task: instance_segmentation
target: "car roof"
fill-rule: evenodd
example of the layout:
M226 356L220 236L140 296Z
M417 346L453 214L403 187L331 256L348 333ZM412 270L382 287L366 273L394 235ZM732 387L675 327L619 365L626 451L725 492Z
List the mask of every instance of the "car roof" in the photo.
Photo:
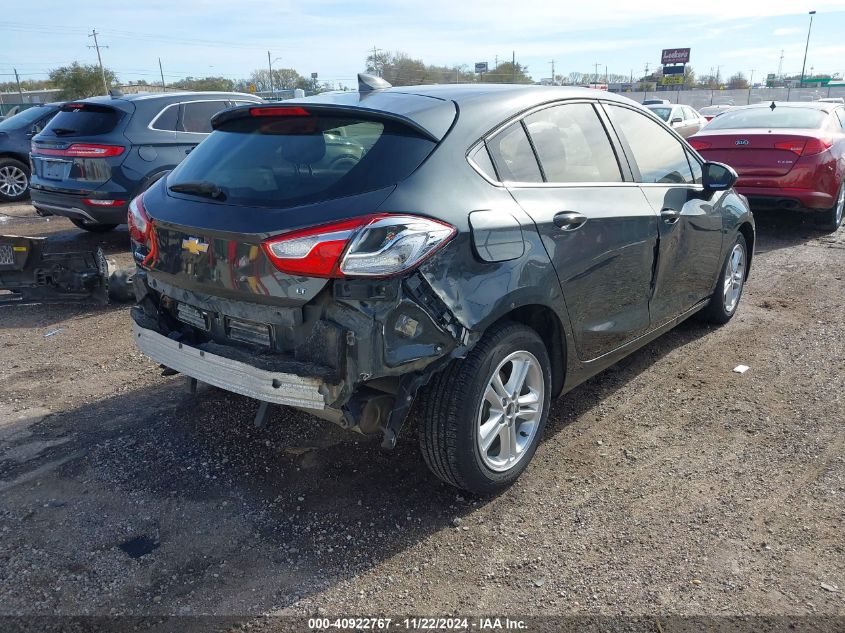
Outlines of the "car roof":
M105 96L101 95L78 100L81 102L104 104L108 104L117 101L125 101L129 102L142 101L153 101L180 100L186 97L193 97L216 98L245 97L251 99L259 99L254 95L245 93L218 91L210 91L206 92L200 91L173 91L175 92L157 93L147 93L127 94L115 96Z
M459 115L453 135L478 138L508 119L536 106L568 99L602 100L640 106L629 98L604 91L585 88L510 84L440 84L394 87L367 92L351 91L334 91L300 99L287 100L283 103L316 103L358 107L400 115L414 121L437 138L442 138L453 125L456 111Z
M811 102L787 102L773 101L771 102L763 102L755 104L737 106L733 106L731 110L771 108L773 102L777 108L791 108L814 109L829 113L842 104L815 101Z

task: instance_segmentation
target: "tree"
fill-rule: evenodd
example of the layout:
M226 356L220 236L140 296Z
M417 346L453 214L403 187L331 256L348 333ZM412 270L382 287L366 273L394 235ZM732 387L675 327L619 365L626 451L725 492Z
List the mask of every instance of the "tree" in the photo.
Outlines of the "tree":
M235 82L224 77L218 77L212 76L201 78L195 78L190 76L171 84L172 87L184 90L197 91L221 91L226 92L234 90L235 86Z
M446 66L426 65L422 60L411 58L407 53L401 52L377 51L367 56L366 64L367 72L379 75L391 84L396 86L411 85L449 83L468 83L478 81L478 77L465 65ZM485 81L488 74L484 74Z
M488 83L515 83L520 84L533 83L532 79L527 73L527 67L518 63L514 66L511 62L504 62L499 64L496 68L484 75L484 81Z
M272 78L272 90L288 90L301 87L303 83L307 81L296 70L288 68L281 68L277 69L273 69ZM271 86L269 69L257 69L253 71L248 79L238 83L238 86L248 85L254 85L257 92L267 92L271 90Z
M26 79L20 81L21 90L26 91L48 89L52 87L48 80L24 80ZM0 92L17 92L18 88L17 84L14 80L9 82L0 82Z
M739 72L732 76L731 76L728 82L728 87L731 89L745 89L749 88L749 84L747 80L742 72Z
M82 65L74 61L70 66L66 66L51 70L49 74L49 81L55 88L59 88L61 91L57 98L61 100L79 99L104 94L103 79L104 73L107 87L115 85L117 81L115 73L106 68L102 75L99 66L92 64Z

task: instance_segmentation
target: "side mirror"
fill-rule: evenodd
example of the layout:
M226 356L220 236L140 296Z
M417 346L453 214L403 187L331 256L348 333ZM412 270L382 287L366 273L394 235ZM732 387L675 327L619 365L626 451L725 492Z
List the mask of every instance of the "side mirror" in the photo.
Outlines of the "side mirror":
M683 121L684 120L679 117L678 117L671 119L671 125L677 125L682 123Z
M734 169L727 165L715 162L706 162L703 166L703 185L706 190L711 191L723 191L729 189L736 183L738 176Z

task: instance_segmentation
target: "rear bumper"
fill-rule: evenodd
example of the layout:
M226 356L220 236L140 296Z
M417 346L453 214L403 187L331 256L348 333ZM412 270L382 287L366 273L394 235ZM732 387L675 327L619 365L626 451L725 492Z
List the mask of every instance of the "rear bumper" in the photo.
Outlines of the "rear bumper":
M149 357L159 363L202 382L236 393L262 401L303 408L322 410L327 406L323 393L326 389L325 383L318 378L265 370L179 342L133 322L133 337L138 348Z
M65 193L52 192L41 189L31 188L30 193L32 203L35 208L45 214L62 216L103 224L122 224L126 222L128 206L128 201L120 206L114 206L104 207L83 202L83 198L92 199L120 199L113 193L91 193L84 196Z
M776 188L748 187L740 185L735 186L735 190L747 197L753 210L760 210L783 209L799 211L813 211L833 208L835 196L825 192L805 189L789 188Z

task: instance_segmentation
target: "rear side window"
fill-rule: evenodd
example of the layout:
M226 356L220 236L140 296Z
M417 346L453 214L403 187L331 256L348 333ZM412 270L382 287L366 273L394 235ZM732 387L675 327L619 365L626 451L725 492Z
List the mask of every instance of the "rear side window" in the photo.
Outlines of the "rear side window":
M411 174L434 149L436 143L395 122L326 115L320 116L267 118L263 117L243 117L226 122L193 150L168 178L169 185L197 182L212 183L221 189L223 202L236 205L281 208L358 194L396 184Z
M171 104L164 108L151 123L150 128L163 131L176 131L179 107L178 104Z
M179 131L208 134L212 133L211 119L215 114L227 108L229 103L223 101L201 101L197 102L190 102L182 104L182 109L181 120L178 127Z
M560 183L589 182L622 182L622 177L616 157L604 127L591 104L581 103L550 107L525 117L525 123L537 154L547 182Z
M543 180L536 158L521 122L517 122L510 125L489 140L488 147L497 171L502 181L521 182L542 182Z
M826 117L826 113L817 109L786 106L779 106L772 110L768 107L757 107L727 111L709 124L708 129L770 128L820 128Z
M660 124L643 114L627 108L612 105L608 105L607 109L614 126L629 147L640 173L640 183L668 183L691 184L695 182L687 157L685 148L673 135Z
M61 137L66 136L95 136L107 134L114 130L123 113L111 107L88 103L64 105L41 133L45 135Z
M496 172L488 151L486 145L482 142L469 157L476 168L493 181L498 181Z

